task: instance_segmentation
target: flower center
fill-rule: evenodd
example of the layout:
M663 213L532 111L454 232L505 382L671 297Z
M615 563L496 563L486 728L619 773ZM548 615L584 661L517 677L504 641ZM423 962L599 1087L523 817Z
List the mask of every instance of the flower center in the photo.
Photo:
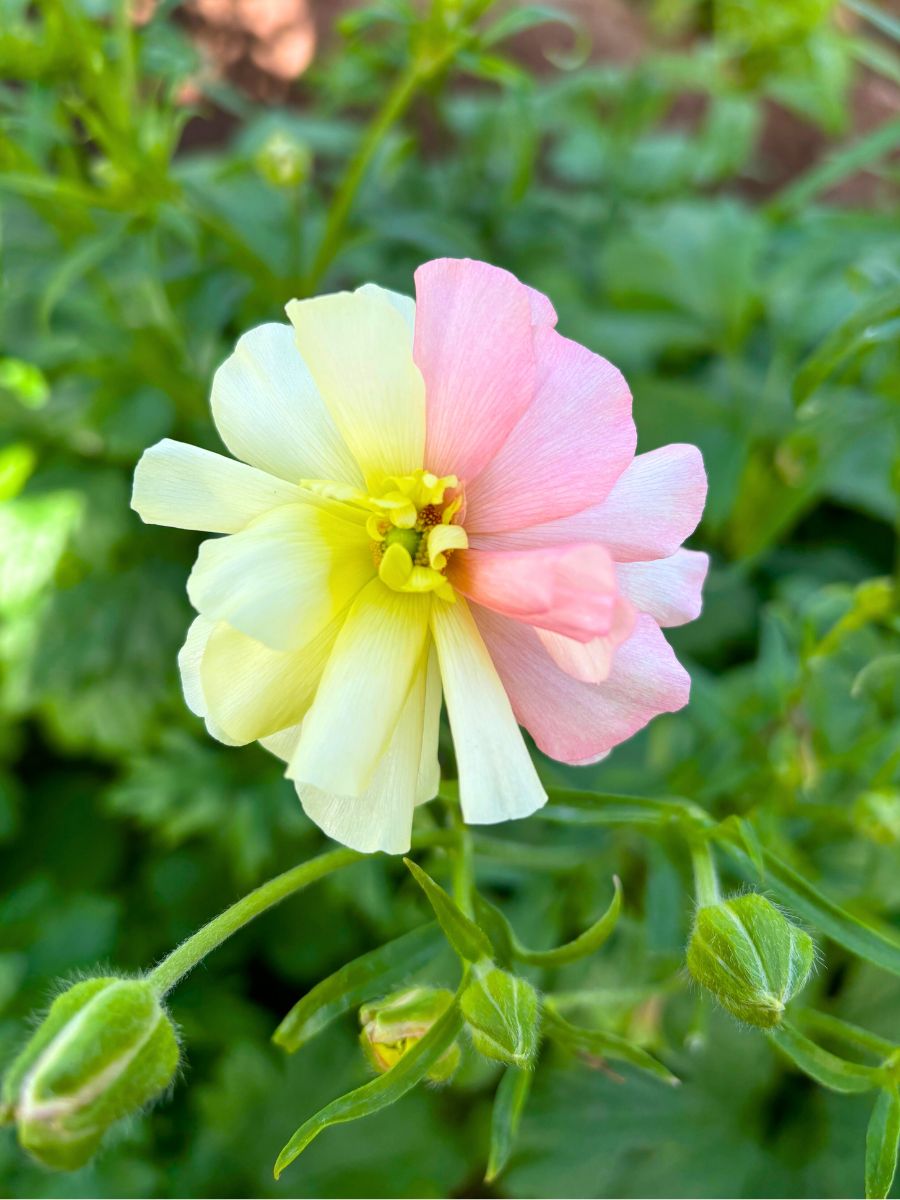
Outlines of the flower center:
M419 470L410 475L392 477L385 482L390 486L380 496L370 498L374 511L367 521L367 530L372 539L373 557L383 582L397 591L422 593L433 592L442 599L452 601L455 594L444 573L453 550L465 548L468 544L465 529L453 522L461 507L462 499L456 492L458 481L455 476L438 477L424 470Z
M370 494L349 486L322 480L300 480L300 485L321 496L367 511L366 529L371 539L373 559L383 583L395 590L412 593L432 593L451 603L456 597L445 573L449 558L455 550L467 548L468 542L465 529L454 521L463 504L456 476L439 477L420 468L409 475L387 477L378 494Z

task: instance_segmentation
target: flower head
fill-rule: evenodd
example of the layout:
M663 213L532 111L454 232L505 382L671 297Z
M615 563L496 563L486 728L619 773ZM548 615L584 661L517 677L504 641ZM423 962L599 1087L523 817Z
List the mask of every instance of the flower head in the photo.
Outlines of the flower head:
M593 763L659 713L685 705L690 683L659 629L697 616L707 556L680 548L701 515L707 486L700 453L691 445L671 445L636 457L630 392L615 366L556 332L556 315L548 300L502 270L470 260L436 260L416 271L416 302L375 286L288 304L289 325L265 324L243 336L214 379L211 407L221 438L238 461L166 439L146 452L136 470L133 505L145 521L225 535L202 543L187 589L198 613L179 658L186 699L214 736L231 745L257 740L281 758L308 814L331 836L362 851L408 849L414 807L437 794L439 713L443 696L455 744L463 815L474 824L527 816L547 799L517 725L524 725L545 754L568 763Z

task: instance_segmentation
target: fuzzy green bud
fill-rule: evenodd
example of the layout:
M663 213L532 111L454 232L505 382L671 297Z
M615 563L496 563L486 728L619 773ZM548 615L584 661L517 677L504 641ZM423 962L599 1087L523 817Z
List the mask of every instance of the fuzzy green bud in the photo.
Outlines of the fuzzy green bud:
M40 1026L8 1070L3 1082L3 1114L16 1123L20 1145L43 1165L60 1170L74 1170L89 1162L109 1126L153 1100L171 1083L179 1061L179 1050L174 1028L151 986L145 981L102 977L79 982L57 997Z
M453 993L445 989L413 987L395 993L360 1008L359 1018L362 1028L360 1040L366 1056L374 1068L381 1073L390 1069L424 1036L447 1010L453 1001ZM460 1062L460 1048L455 1042L437 1061L428 1073L428 1078L435 1082L444 1082L452 1077Z
M476 967L473 980L463 992L460 1003L476 1049L487 1057L520 1068L531 1068L538 1049L541 1011L538 994L528 981L490 964L485 968Z
M811 938L761 895L750 893L698 909L687 951L687 965L694 979L713 994L721 1005L739 1019L757 1027L771 1028L779 1024L786 1005L805 985L814 964L815 948Z

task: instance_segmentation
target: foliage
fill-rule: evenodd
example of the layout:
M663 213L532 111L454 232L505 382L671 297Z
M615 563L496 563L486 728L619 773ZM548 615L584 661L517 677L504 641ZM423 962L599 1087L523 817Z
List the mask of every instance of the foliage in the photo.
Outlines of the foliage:
M109 963L124 972L146 969L249 887L285 872L153 977L164 988L268 903L318 880L225 945L169 998L188 1063L169 1103L131 1124L81 1173L53 1177L24 1159L9 1132L0 1141L2 1191L18 1196L215 1195L849 1195L890 1189L898 1131L896 1013L900 997L900 659L895 536L900 460L900 235L897 224L896 119L860 136L849 99L863 69L897 86L896 22L871 3L723 4L655 3L656 39L630 64L597 60L565 21L558 43L541 6L388 0L344 17L344 43L295 88L291 105L258 105L220 81L195 111L180 98L201 64L167 2L140 28L111 0L0 0L0 323L0 837L3 861L0 1050L11 1061L24 1038L24 1016L49 1002L57 980ZM306 862L324 846L268 754L215 745L181 701L174 658L190 617L183 588L197 538L143 526L128 509L129 479L140 451L163 435L216 447L206 403L211 374L244 329L278 317L287 299L372 279L408 293L417 263L445 253L502 264L553 298L563 332L615 360L632 384L642 451L673 440L697 442L711 475L708 511L694 543L713 556L703 617L671 638L694 678L690 708L657 721L601 764L573 771L537 757L552 803L530 822L464 836L454 823L453 762L447 741L445 800L420 812L414 880L401 862L338 851ZM714 860L726 894L757 886L815 935L821 962L785 1022L767 1034L740 1028L687 983L683 965L697 885ZM353 1008L413 981L453 990L456 999L389 1071L372 1079L358 1045ZM466 1010L484 1025L486 976L533 1018L508 1067L465 1045L460 1071L440 1089L416 1086L460 1035ZM824 148L810 168L778 189L765 131L784 112L818 126ZM532 73L511 41L532 28L565 49ZM833 193L861 170L869 173L866 207ZM276 1186L270 1169L283 1145L281 1164L304 1152Z

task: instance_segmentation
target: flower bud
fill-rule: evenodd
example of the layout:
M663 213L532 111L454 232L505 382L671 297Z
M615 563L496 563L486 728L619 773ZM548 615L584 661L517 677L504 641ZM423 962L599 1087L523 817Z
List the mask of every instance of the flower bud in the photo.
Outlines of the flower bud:
M367 1057L376 1071L383 1073L395 1065L431 1028L446 1011L454 999L449 990L424 987L414 987L394 993L361 1008L359 1017L362 1028L360 1040ZM460 1059L459 1047L455 1042L437 1061L428 1073L428 1078L435 1082L445 1082L455 1073Z
M293 188L304 182L310 175L312 164L311 154L306 144L292 137L280 130L275 130L268 136L256 155L255 164L257 171L272 186L280 188Z
M104 977L79 982L57 997L40 1026L7 1072L3 1084L4 1116L15 1121L21 1146L37 1160L52 1169L73 1170L84 1165L94 1154L106 1130L121 1118L141 1108L171 1084L180 1056L174 1028L151 986L145 981Z
M476 968L474 979L463 992L460 1003L476 1049L488 1058L522 1068L530 1068L539 1046L540 1004L537 993L528 981L492 965L483 971Z
M687 951L687 965L694 979L713 994L721 1005L739 1019L755 1026L770 1028L779 1024L786 1004L806 983L814 962L815 948L811 938L761 895L749 893L699 909Z

